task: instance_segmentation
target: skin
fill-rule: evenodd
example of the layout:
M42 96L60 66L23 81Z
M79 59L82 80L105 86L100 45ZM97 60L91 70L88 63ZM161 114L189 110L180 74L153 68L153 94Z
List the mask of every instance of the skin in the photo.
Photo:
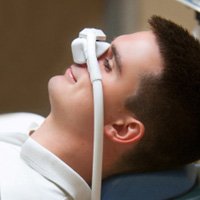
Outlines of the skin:
M136 95L140 84L141 77L145 74L155 74L157 77L162 71L162 61L158 47L153 33L150 31L124 35L116 38L112 43L111 47L104 55L99 58L100 69L102 74L102 80L104 95L105 114L104 139L103 178L121 171L117 166L120 157L128 151L134 148L145 133L145 128L142 122L138 121L134 114L125 109L124 105L125 99L131 95ZM76 171L90 184L91 180L93 141L93 103L91 83L86 65L79 66L73 63L65 74L51 78L49 82L49 93L51 108L51 112L42 125L31 137L56 155L70 166ZM117 56L115 52L116 48Z

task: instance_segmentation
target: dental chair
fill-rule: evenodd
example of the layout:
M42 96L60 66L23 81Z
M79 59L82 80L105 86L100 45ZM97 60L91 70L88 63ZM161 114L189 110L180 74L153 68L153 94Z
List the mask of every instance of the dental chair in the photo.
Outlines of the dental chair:
M102 200L165 200L169 199L180 200L195 200L200 199L200 188L198 184L198 167L194 164L189 164L178 169L159 172L146 173L138 174L128 174L115 176L103 181L102 190Z

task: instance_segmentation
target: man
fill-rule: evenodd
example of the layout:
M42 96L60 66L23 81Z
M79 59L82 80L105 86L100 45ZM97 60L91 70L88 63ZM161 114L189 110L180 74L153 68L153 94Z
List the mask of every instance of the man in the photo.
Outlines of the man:
M103 174L104 178L114 174L128 172L140 172L173 168L199 159L199 131L200 73L200 60L198 56L200 52L200 45L188 32L171 22L158 17L154 17L150 19L151 31L135 33L118 37L113 41L108 51L98 59L102 76L105 108ZM24 143L21 150L17 149L10 155L13 160L14 153L20 151L20 158L15 158L17 165L9 160L7 164L3 164L8 168L16 173L5 173L1 182L1 189L2 199L31 199L31 195L28 191L34 193L36 199L89 199L90 191L92 164L93 136L93 106L91 85L86 65L80 65L72 64L63 75L53 77L49 82L49 93L51 108L51 112L44 122ZM7 179L14 176L12 183ZM27 181L28 177L32 177L31 182ZM7 145L1 144L7 149ZM15 198L11 195L15 194Z

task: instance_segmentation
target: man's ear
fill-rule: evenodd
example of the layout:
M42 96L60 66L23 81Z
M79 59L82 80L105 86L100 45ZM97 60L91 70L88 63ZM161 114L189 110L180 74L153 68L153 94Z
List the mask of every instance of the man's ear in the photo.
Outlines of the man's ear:
M104 126L104 132L109 139L115 142L122 143L131 143L135 142L139 140L143 137L144 133L144 127L143 123L131 116L129 117L125 118L127 119L118 120L112 124L108 124Z

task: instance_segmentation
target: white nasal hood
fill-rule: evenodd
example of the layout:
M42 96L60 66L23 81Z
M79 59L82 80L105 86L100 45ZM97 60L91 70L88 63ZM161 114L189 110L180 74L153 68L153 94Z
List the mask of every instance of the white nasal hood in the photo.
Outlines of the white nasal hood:
M72 52L72 54L74 62L78 64L82 64L86 63L87 59L87 39L79 35L79 38L74 39L71 44ZM106 52L110 46L110 44L106 42L102 41L96 41L96 57L98 58Z

